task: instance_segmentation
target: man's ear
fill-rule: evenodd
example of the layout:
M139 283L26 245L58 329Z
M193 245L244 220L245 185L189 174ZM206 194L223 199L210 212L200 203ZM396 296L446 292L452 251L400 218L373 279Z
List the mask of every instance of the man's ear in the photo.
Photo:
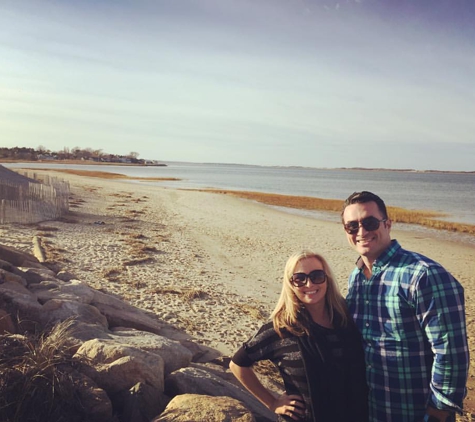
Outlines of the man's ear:
M388 219L387 219L385 223L387 228L390 229L391 229L392 224L392 220Z

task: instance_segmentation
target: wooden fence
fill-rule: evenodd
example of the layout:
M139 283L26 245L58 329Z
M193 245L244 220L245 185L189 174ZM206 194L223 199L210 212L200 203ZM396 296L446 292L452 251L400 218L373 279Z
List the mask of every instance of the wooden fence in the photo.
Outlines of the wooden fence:
M69 182L46 176L42 176L41 183L29 182L17 183L6 180L0 180L0 224L15 223L34 223L47 220L53 220L59 218L64 215L69 211L69 199L70 189ZM29 177L38 180L35 174L31 175L24 174Z

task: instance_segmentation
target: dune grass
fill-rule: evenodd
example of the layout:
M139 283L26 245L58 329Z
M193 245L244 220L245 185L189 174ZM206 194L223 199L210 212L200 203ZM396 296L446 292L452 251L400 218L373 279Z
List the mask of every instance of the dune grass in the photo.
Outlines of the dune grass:
M319 198L300 196L294 196L268 193L211 189L202 189L201 191L230 195L263 203L269 205L299 209L319 211L328 211L337 213L341 213L344 201L340 200ZM388 213L391 219L395 222L419 225L435 229L446 230L453 232L464 233L475 235L475 225L459 223L455 223L438 219L445 217L445 214L435 212L419 210L409 210L397 207L388 207Z
M2 351L0 359L0 420L9 422L40 421L58 422L67 420L71 422L78 422L87 420L87 410L83 406L78 394L78 389L81 383L74 370L75 364L72 358L75 348L74 344L69 336L74 324L73 320L67 320L56 325L49 331L39 334L31 334L23 335L7 334L0 336L0 346Z

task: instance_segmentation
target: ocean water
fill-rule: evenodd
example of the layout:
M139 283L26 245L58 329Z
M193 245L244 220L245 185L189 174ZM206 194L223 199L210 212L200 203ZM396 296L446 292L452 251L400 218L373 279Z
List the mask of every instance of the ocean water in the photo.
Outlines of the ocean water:
M182 179L178 181L144 182L152 185L181 188L217 188L233 190L243 190L343 200L355 191L368 190L380 195L388 206L394 206L414 210L427 210L440 212L446 214L444 220L475 225L475 173L439 173L374 170L318 169L294 167L266 167L231 164L206 164L175 162L165 162L168 166L126 166L104 165L72 165L41 163L30 164L14 163L2 164L6 167L13 168L27 167L32 168L69 168L87 170L98 170L125 174L132 177L170 177Z

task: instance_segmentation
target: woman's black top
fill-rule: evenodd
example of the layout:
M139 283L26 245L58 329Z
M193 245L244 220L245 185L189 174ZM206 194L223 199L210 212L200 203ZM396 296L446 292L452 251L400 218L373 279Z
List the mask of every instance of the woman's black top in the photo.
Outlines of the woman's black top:
M306 414L302 421L309 422L368 422L367 405L367 390L363 349L360 335L351 320L347 327L329 329L312 322L310 326L310 336L296 336L284 331L284 338L279 337L275 331L272 322L263 325L255 336L245 343L232 358L233 362L242 367L250 367L256 362L267 359L273 362L281 373L286 394L298 394L303 397L306 407ZM280 420L291 421L291 418L280 415Z

